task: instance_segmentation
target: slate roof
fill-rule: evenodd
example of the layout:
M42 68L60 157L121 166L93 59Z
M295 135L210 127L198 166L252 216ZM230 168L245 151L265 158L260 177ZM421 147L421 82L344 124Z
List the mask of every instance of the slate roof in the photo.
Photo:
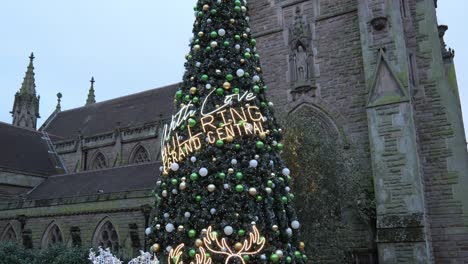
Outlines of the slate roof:
M44 129L50 134L65 138L70 138L76 136L80 130L82 136L89 136L112 131L115 129L118 122L120 127L131 127L158 122L159 120L171 117L173 106L173 98L177 88L178 84L171 85L142 92L97 103L65 111L59 112Z
M27 194L27 199L32 200L51 199L75 197L91 195L123 192L141 190L152 190L156 183L159 173L160 162L147 163L94 171L87 171L79 173L51 176Z
M0 168L1 168L43 175L49 175L58 174L53 159L53 155L49 153L49 149L46 141L42 138L43 136L41 132L23 128L0 122ZM58 138L50 138L53 140Z

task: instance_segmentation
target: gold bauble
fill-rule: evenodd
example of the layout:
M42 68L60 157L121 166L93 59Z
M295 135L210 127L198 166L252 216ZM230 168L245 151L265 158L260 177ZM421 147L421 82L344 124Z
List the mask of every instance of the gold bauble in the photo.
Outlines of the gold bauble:
M160 245L161 244L156 243L151 246L151 251L155 252L159 252L160 248L161 248Z
M209 10L210 6L207 4L206 3L203 7L204 12L205 11Z
M203 241L200 239L196 239L195 244L196 247L200 247L203 246Z
M234 171L234 169L233 168L229 168L228 171L228 173L232 174Z
M156 227L157 230L160 230L161 226L160 224L157 224Z
M272 230L276 232L277 230L278 232L279 227L277 225L273 225L272 228Z
M261 68L259 67L257 67L256 70L257 72L261 72Z
M300 243L299 241L299 248L300 250L304 250L305 248L305 243L301 241Z
M196 51L200 50L200 44L199 46L198 44L194 46L193 49Z
M178 231L180 232L184 231L184 227L181 225L178 226Z
M216 162L217 160L216 156L215 158L214 156L212 159L213 162Z
M235 19L230 19L230 23L233 24L235 23Z
M242 65L243 64L245 63L245 59L241 59L240 61Z
M236 251L240 251L242 249L243 245L242 243L238 242L234 245L234 247Z
M191 86L190 91L191 94L195 94L197 92L197 88L196 87L192 87Z
M227 90L231 88L231 84L228 82L224 82L223 84L223 88Z
M204 36L204 32L200 31L199 33L198 31L198 36L201 37L202 37Z
M190 77L190 80L193 81L195 79L192 75L192 77Z
M247 38L249 36L245 33L244 32L242 36L245 38Z
M262 140L266 138L266 133L262 132L261 134L260 132L260 137Z
M228 136L227 138L226 136L226 141L229 142L233 142L234 138L232 136Z

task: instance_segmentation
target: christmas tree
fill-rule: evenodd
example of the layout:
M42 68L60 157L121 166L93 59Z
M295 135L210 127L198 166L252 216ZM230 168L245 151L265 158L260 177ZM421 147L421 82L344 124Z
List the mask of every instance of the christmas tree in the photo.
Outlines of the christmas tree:
M298 240L299 224L292 201L294 197L289 186L291 177L280 156L282 133L273 114L273 105L265 96L267 88L262 80L259 56L256 51L256 40L252 38L245 0L199 0L195 8L195 20L189 53L186 57L184 80L175 95L176 111L170 124L165 125L161 139L163 165L156 189L155 217L151 227L145 230L150 237L151 250L157 254L160 260L170 263L305 263L304 244Z

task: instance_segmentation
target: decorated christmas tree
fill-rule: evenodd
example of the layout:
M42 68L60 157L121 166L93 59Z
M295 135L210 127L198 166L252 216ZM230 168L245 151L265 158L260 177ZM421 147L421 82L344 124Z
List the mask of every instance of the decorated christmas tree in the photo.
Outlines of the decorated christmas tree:
M146 231L150 238L151 248L163 263L281 263L305 263L304 244L298 240L300 223L296 215L293 204L294 196L290 188L291 175L280 157L283 146L281 142L282 132L273 115L273 105L265 95L267 88L262 79L262 71L256 48L256 40L252 38L245 0L199 0L194 9L196 18L190 52L186 57L184 80L175 95L176 112L172 118L172 122L164 127L161 142L163 164L160 179L155 190L155 215L152 225Z

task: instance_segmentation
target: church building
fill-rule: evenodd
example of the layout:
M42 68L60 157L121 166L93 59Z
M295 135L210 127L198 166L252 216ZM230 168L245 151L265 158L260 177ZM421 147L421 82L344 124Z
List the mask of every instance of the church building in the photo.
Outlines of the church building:
M350 253L349 263L464 263L468 261L468 156L454 63L455 52L445 44L444 35L448 27L437 22L437 0L250 0L248 4L253 35L257 40L264 78L268 86L268 96L275 106L275 113L282 123L296 115L306 116L310 122L319 122L324 125L324 133L337 138L343 151L360 155L354 165L359 169L360 181L371 187L375 204L375 219L368 223L356 223L355 247ZM97 103L94 95L99 93L99 85L91 78L88 97L83 99L83 107L63 110L60 104L62 93L57 95L57 106L41 127L37 127L40 99L36 92L33 54L31 54L24 80L14 99L12 111L13 124L0 123L0 194L0 241L15 241L27 248L44 249L55 243L88 247L103 246L127 258L148 247L144 231L151 221L154 201L153 189L158 178L161 164L160 149L160 133L163 125L169 121L173 112L173 100L178 84L153 89ZM312 212L305 202L298 209L299 217L306 220ZM295 186L303 185L306 175L294 176ZM304 233L306 245L315 239ZM307 193L298 193L298 200Z

